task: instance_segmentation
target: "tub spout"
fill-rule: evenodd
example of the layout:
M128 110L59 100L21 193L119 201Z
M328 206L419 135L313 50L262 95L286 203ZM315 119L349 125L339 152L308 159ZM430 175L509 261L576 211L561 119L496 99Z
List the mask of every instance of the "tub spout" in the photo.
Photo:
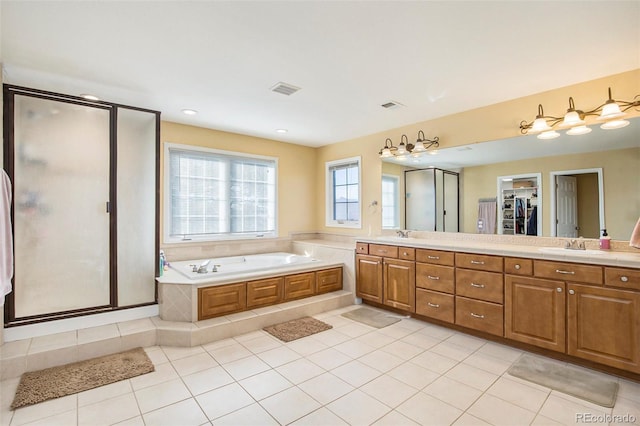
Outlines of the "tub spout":
M209 264L211 260L207 260L207 261L201 263L197 269L196 271L194 266L194 272L201 274L207 273L207 267Z

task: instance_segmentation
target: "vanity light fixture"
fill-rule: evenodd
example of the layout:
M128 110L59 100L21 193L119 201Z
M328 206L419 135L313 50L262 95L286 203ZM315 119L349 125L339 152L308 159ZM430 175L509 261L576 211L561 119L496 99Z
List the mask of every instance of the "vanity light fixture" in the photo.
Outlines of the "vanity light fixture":
M81 97L87 100L94 101L98 101L100 100L99 97L96 96L91 94L80 94Z
M182 109L182 113L186 115L195 115L199 112L198 111L191 109Z
M438 151L434 150L428 152L429 148L437 148L439 145L439 137L435 136L432 140L426 138L423 131L419 130L415 144L409 143L407 135L402 134L400 143L396 148L390 138L386 138L384 145L379 152L380 158L392 158L394 157L399 160L405 160L411 157L416 158L421 156L426 153L434 155Z
M585 111L576 109L573 98L569 96L569 107L564 116L560 117L545 115L541 104L538 105L538 113L536 117L532 122L522 121L520 124L520 130L522 134L533 133L539 133L537 138L542 139L551 139L556 138L561 135L553 128L564 129L568 129L566 133L569 135L580 135L590 133L592 129L586 126L585 117L590 116L599 116L596 120L605 122L600 126L604 130L621 128L628 125L629 121L621 119L629 109L634 108L640 109L640 95L636 95L632 101L613 100L611 92L611 88L608 88L608 98L606 102L599 106L591 110Z
M283 128L279 128L275 130L278 133L284 134L288 132L288 130Z

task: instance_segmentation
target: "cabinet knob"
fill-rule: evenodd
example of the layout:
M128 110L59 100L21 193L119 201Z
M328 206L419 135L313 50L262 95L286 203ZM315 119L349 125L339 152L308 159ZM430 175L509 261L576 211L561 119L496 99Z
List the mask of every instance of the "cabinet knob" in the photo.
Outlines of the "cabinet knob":
M426 303L429 304L427 305L434 308L438 308L441 306L438 304L434 304L430 302Z
M621 276L620 280L623 282L628 282L629 280L630 279L626 276Z
M574 295L575 293L575 291L571 289L570 291L569 289L569 294Z
M559 293L562 293L563 289L560 287L559 287L555 290Z
M517 264L513 267L517 270L520 270L521 269L521 265L519 264Z

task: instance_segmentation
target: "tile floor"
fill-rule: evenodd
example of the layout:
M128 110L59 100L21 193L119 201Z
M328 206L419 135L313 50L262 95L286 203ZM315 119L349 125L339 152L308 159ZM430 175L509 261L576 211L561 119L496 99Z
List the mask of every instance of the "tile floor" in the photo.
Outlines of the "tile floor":
M12 411L8 410L19 378L1 382L2 399L0 425L171 425L352 425L546 425L588 423L605 424L616 416L627 416L625 424L640 424L640 384L620 379L620 390L615 408L607 409L508 375L506 371L522 352L517 350L413 319L406 319L382 329L376 329L344 318L340 314L354 306L314 316L333 325L333 329L286 344L261 330L197 347L149 347L145 349L156 366L156 372L88 391Z

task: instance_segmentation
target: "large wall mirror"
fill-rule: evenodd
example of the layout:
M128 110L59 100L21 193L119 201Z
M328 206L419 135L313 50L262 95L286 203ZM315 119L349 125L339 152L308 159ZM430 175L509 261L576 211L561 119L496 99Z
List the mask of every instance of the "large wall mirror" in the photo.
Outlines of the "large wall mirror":
M627 241L640 215L640 117L629 119L630 124L622 129L604 130L597 125L590 126L593 132L585 135L570 136L562 132L561 137L550 140L541 140L532 135L520 136L512 138L441 149L436 154L410 160L410 165L391 158L383 160L382 175L397 177L398 189L395 197L398 218L395 226L383 226L383 229L396 228L405 229L405 171L433 167L458 172L460 177L460 232L478 233L478 210L480 201L497 197L496 182L500 176L535 174L541 176L542 191L538 195L541 205L541 229L536 235L549 237L562 234L554 224L558 220L556 184L559 176L572 175L577 179L579 203L577 231L573 235L597 239L601 228L606 227L609 235L614 239ZM391 203L392 197L387 197L387 203Z

